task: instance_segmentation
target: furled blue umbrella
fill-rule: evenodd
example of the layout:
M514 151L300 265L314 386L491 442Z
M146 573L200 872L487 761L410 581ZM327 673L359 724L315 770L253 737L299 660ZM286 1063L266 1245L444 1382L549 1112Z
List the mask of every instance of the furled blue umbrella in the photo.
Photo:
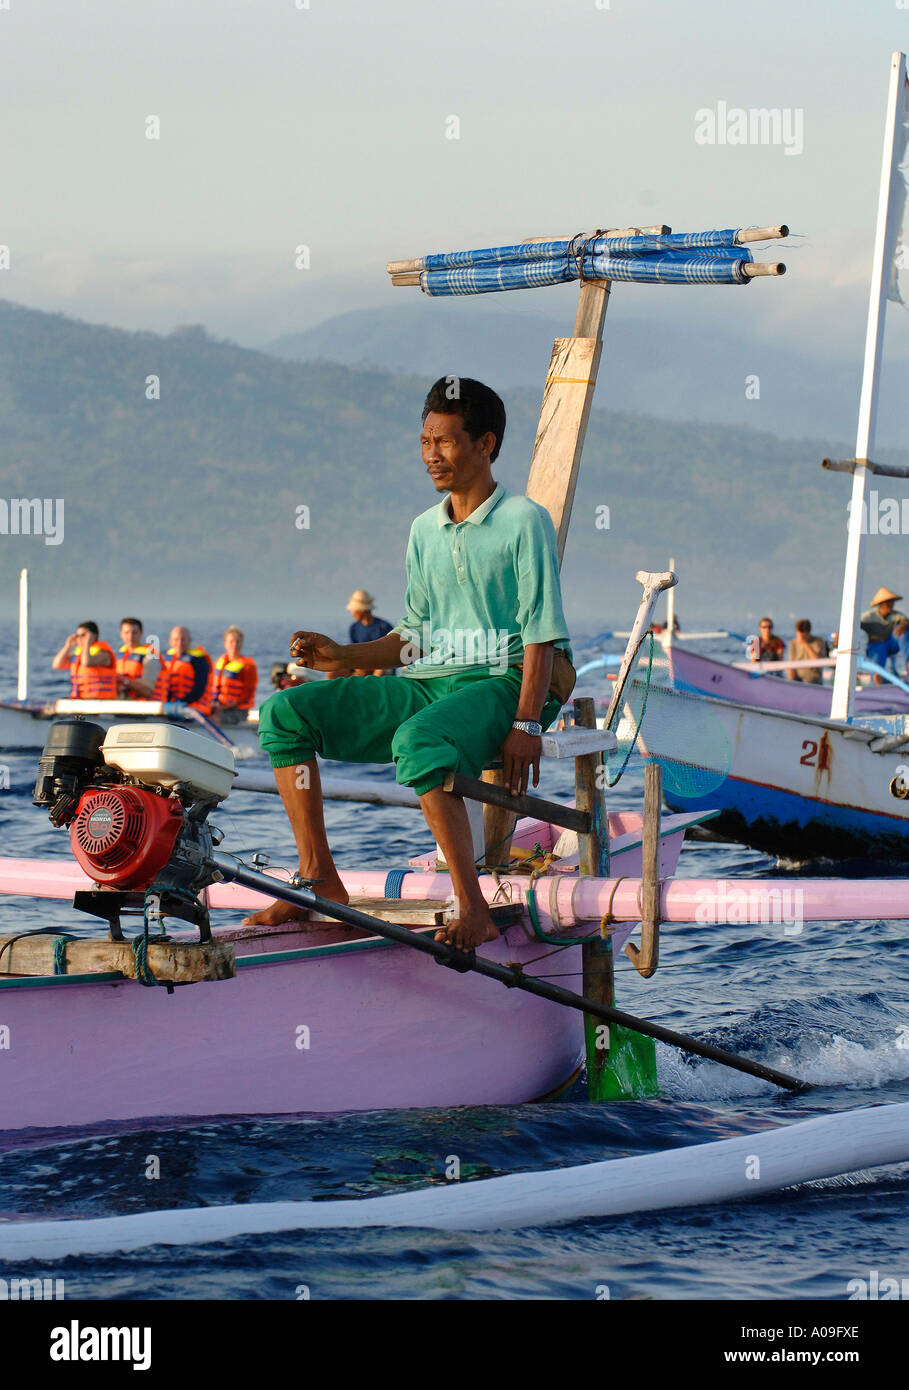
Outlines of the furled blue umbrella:
M527 242L497 247L433 254L411 261L390 263L388 267L395 284L417 285L430 296L468 295L524 288L536 288L580 279L628 281L638 283L691 284L746 284L758 274L783 274L784 265L756 265L746 242L788 235L788 227L751 229L729 229L680 234L662 233L582 234L569 239Z

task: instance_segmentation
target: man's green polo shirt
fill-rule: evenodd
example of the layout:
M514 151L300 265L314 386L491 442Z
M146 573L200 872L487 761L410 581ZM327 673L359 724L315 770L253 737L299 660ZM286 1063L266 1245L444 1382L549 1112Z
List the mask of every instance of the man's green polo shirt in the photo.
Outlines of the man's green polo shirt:
M422 678L487 667L493 673L522 663L525 645L551 642L567 648L569 635L562 608L555 529L548 511L523 495L514 495L498 484L491 496L459 524L452 519L449 498L418 516L412 525L406 557L407 587L404 616L393 630L409 637L423 655L404 669L401 675Z

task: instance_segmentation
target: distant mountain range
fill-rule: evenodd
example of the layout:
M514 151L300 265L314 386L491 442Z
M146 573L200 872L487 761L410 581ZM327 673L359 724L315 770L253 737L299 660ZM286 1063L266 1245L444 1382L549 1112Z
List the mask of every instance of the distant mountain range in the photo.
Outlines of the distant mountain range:
M829 358L799 352L795 341L784 348L757 338L675 323L664 318L654 322L627 316L621 303L610 306L604 338L605 350L597 391L597 405L674 421L707 421L769 431L779 436L801 438L826 434L847 439L854 434L861 380L862 343L857 340L832 345ZM262 349L286 360L335 362L433 378L453 370L485 380L500 390L523 387L540 392L553 339L570 331L571 322L490 303L494 298L508 302L513 296L490 296L485 300L431 300L412 290L403 303L390 308L357 310L335 316L302 333L282 336ZM898 446L909 437L909 394L903 389L909 363L895 358L884 363L880 438Z
M119 331L0 302L0 500L26 497L65 501L63 544L46 545L42 536L0 535L0 615L13 618L16 576L23 564L32 571L36 616L69 625L88 613L114 618L122 609L163 610L177 618L279 619L340 629L349 592L363 584L378 596L380 612L395 619L401 606L404 549L412 516L436 502L417 449L420 409L427 385L440 371L469 369L503 386L510 421L498 474L507 487L524 489L553 325L495 331L455 351L443 338L417 356L404 319L398 339L402 371L328 361L295 361L213 340L199 327L163 335ZM783 627L792 611L825 623L837 614L849 479L821 473L822 455L849 452L848 433L825 429L828 412L819 410L813 438L797 442L739 426L672 421L629 411L597 408L591 417L564 571L568 618L578 629L628 625L636 600L635 569L664 567L673 554L681 577L678 606L684 622L745 624L748 614L775 608ZM905 594L909 577L904 537L873 537L869 549L869 584L886 583ZM600 401L615 400L618 342L608 346ZM653 345L660 380L672 381L672 366ZM597 529L597 506L609 506L610 530ZM523 361L528 387L507 382Z

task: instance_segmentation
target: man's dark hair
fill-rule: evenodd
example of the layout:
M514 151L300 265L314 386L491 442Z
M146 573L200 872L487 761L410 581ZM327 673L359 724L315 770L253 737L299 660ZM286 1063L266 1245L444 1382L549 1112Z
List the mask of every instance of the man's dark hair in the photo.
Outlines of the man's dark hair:
M142 621L135 617L123 617L120 621L120 626L121 626L127 623L137 626L141 632L144 631Z
M811 622L807 619L800 619L795 624L795 631L802 633L810 633L811 629Z
M506 425L506 413L504 403L492 389L475 379L453 376L447 376L438 379L429 390L424 403L422 418L423 423L429 413L460 415L465 430L475 442L486 432L493 432L496 441L489 460L494 462L500 452Z
M78 623L78 628L83 628L96 638L99 638L99 629L97 623L90 621Z

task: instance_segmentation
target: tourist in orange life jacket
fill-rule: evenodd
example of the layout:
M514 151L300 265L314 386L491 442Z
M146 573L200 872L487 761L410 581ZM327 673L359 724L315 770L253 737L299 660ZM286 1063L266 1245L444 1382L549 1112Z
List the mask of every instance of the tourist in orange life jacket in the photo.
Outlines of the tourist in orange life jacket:
M191 646L192 639L188 628L175 625L170 634L170 644L167 656L162 658L162 670L155 688L155 698L170 701L179 701L192 707L207 715L211 712L214 678L211 658L203 648Z
M244 634L238 627L232 625L223 633L224 652L215 663L213 716L224 722L239 722L253 706L258 682L258 670L255 660L242 654Z
M84 622L71 634L53 659L52 668L57 671L69 668L71 677L71 699L99 699L112 700L117 698L117 677L116 658L111 646L100 640L98 625L93 622Z
M133 699L152 698L161 668L160 656L157 646L157 639L153 637L151 645L143 641L143 625L138 618L124 617L120 625L120 645L117 660L118 689L120 698Z

